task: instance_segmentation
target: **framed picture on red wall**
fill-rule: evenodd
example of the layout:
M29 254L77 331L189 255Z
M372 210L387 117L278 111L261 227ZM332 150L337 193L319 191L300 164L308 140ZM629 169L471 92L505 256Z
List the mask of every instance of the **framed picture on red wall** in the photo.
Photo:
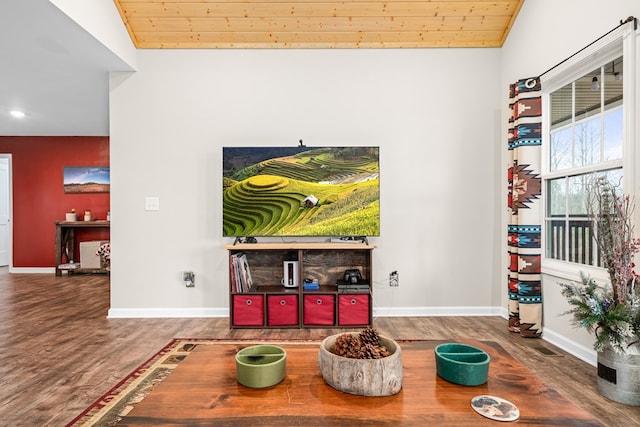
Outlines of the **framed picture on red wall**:
M65 166L63 172L63 181L64 193L102 193L110 191L110 168L102 166Z

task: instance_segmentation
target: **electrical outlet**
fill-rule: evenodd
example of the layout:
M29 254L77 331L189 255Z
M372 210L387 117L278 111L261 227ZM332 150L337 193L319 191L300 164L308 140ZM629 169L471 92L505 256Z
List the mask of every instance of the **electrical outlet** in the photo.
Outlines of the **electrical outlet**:
M399 276L397 271L394 271L389 274L389 286L392 287L398 287L399 285Z
M186 287L194 287L195 285L195 275L193 272L189 271L185 271L183 275L183 279Z
M159 211L160 206L159 205L159 197L146 197L145 200L145 210L148 211Z

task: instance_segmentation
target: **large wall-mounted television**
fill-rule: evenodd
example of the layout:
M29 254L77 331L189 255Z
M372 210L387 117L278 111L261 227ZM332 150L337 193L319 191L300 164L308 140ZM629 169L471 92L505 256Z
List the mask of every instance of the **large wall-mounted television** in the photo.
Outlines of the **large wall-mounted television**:
M346 147L308 147L302 145L294 147L223 147L223 237L262 236L321 236L336 237L380 235L379 147L354 146Z

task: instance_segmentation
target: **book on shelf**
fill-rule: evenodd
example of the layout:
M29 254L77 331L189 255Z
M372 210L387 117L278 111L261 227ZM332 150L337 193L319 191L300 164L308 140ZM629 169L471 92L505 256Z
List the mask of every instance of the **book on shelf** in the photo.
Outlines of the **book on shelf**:
M230 259L231 279L233 287L237 293L242 293L249 292L254 286L246 254L240 252L232 255Z

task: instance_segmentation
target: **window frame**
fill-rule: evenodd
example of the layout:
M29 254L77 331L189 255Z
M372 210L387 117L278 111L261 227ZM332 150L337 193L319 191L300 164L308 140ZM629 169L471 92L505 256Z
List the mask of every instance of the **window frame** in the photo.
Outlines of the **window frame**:
M640 163L637 158L639 150L635 148L636 122L636 40L639 33L630 25L620 27L541 76L543 121L542 126L542 162L541 169L542 211L541 223L543 230L541 237L541 273L579 282L581 273L586 273L599 282L608 281L609 276L605 268L548 258L546 254L547 242L546 224L547 214L547 186L548 180L565 176L583 172L621 166L623 171L623 192L634 195L638 187L635 165ZM550 171L550 127L551 114L545 114L544 111L550 111L550 94L620 56L623 56L623 112L622 159L601 163L595 168L591 165L556 171Z

